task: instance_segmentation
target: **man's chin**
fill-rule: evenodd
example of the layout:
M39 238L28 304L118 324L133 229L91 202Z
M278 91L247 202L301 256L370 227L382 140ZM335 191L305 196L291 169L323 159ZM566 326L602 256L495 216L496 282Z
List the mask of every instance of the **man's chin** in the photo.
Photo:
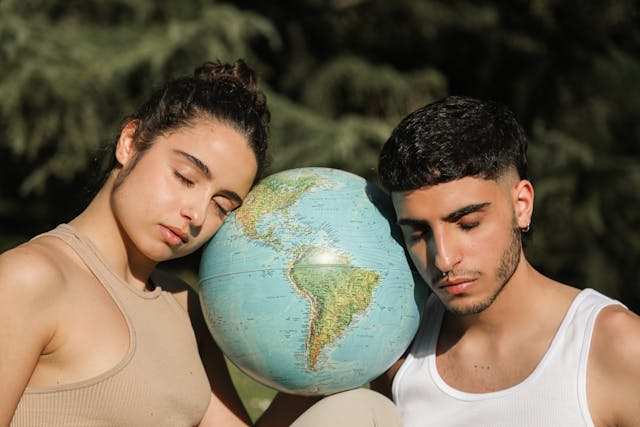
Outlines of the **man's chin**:
M480 301L463 303L459 301L450 301L444 304L447 311L456 316L462 317L467 316L473 315L481 313L485 310L492 304L494 299L489 299L484 301Z

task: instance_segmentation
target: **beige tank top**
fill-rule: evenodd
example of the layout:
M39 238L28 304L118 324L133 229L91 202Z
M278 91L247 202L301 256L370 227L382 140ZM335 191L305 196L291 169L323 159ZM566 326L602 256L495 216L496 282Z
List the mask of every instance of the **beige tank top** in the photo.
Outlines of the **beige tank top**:
M202 419L210 401L211 393L208 381L200 359L194 334L188 316L172 295L157 287L152 292L141 292L127 284L113 272L93 244L70 225L63 224L46 234L61 238L74 249L110 294L124 315L130 332L129 350L123 360L111 369L96 377L78 383L42 388L26 388L12 420L11 427L32 426L195 426Z

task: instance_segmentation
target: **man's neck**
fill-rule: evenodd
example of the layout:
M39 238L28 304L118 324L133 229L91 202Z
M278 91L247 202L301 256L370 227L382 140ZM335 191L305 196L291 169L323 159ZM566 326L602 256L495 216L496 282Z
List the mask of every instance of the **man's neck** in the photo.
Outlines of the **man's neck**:
M526 336L527 331L537 330L554 333L579 290L549 279L538 272L523 258L516 272L490 306L478 314L459 316L446 311L444 316L440 334L442 344L454 343L464 336L466 340L480 339L496 342L506 340L515 335Z
M516 271L490 305L480 313L460 316L446 311L443 322L451 332L462 335L472 333L499 337L513 330L518 330L522 325L530 321L538 316L538 301L544 300L545 291L544 286L548 280L534 269L523 256Z

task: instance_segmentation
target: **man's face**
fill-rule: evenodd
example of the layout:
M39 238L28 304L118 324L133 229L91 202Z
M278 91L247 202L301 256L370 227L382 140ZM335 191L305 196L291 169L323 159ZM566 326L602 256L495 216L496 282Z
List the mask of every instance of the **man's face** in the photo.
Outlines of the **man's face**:
M408 250L414 263L421 275L448 310L457 315L478 314L490 305L509 281L518 267L522 254L519 228L528 225L530 218L530 205L533 199L533 192L529 181L519 181L514 174L508 174L496 181L470 177L406 192L393 192L392 199Z

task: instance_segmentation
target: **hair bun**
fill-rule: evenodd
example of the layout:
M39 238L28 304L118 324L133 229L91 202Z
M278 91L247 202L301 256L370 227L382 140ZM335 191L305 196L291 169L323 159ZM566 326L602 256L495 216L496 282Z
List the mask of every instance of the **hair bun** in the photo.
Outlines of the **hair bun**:
M263 92L258 89L258 79L257 75L253 69L247 65L243 59L239 59L232 63L223 63L219 61L209 61L198 67L194 71L194 79L222 88L223 87L232 88L230 92L243 93L249 96L245 97L236 95L236 100L245 99L241 103L257 114L263 126L267 127L270 121L270 114L267 105L266 97Z
M214 62L207 62L198 67L194 71L194 77L198 79L210 82L214 82L221 79L230 79L234 80L248 91L253 92L257 91L258 80L256 74L241 58L233 63L225 64L218 61Z

